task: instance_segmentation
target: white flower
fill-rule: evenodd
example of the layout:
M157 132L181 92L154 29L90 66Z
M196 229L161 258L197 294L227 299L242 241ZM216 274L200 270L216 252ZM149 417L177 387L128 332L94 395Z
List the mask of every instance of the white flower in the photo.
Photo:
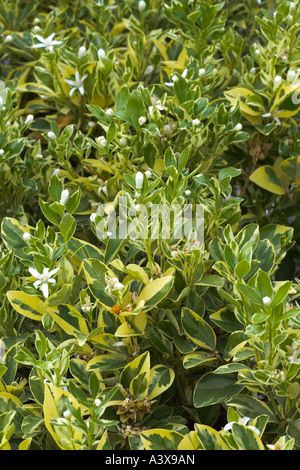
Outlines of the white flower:
M138 120L138 121L141 126L145 124L146 122L146 118L143 116L141 116Z
M193 125L196 126L200 124L200 120L197 118L195 119L193 119L192 122Z
M147 6L146 2L144 0L140 0L138 4L138 8L141 13Z
M182 77L185 78L188 72L188 71L187 67L186 70L185 68L182 74Z
M240 123L238 123L235 127L234 129L237 131L240 131L242 128L242 124Z
M203 76L205 73L205 69L204 68L200 68L199 71L199 76Z
M53 40L55 33L52 33L51 35L46 38L46 39L39 35L35 35L39 42L39 44L36 44L31 47L35 48L45 48L49 51L53 51L53 46L62 44L62 41Z
M96 407L100 406L102 402L101 401L100 399L96 399L94 402L94 403Z
M84 92L83 81L87 78L87 74L86 74L81 78L80 79L79 73L77 70L75 73L75 80L73 80L65 79L65 82L72 87L69 93L70 98L77 89L79 91L81 95L84 95Z
M103 147L105 147L107 145L107 141L104 136L100 136L95 139L98 145L99 145Z
M61 194L60 200L60 204L66 204L67 201L69 197L69 193L68 189L64 189Z
M274 81L274 85L277 86L281 83L282 79L282 77L278 75L276 77L275 75Z
M106 186L99 186L98 191L98 195L102 194L100 193L103 192L106 196L108 195L108 191Z
M56 139L56 136L54 132L50 131L47 133L48 138L54 140L52 139Z
M109 278L107 281L107 284L105 288L105 293L106 291L109 295L112 291L117 291L122 292L124 289L124 285L120 282L119 282L118 278L114 277L113 278Z
M106 110L106 115L111 116L109 117L113 116L114 112L113 109L109 108Z
M102 48L100 48L97 53L98 57L99 60L106 57L106 53L104 49Z
M239 418L238 423L239 424L241 424L253 430L259 437L260 435L260 431L255 426L249 425L247 426L247 424L250 420L250 418L248 417L242 417L244 418ZM233 421L228 423L223 427L224 431L230 431L232 428L233 424L235 424L235 422Z
M179 80L177 79L179 78L175 75L174 74L171 78L172 82L165 82L165 85L168 86L173 86L175 81Z
M78 54L78 58L80 58L84 57L84 56L86 53L86 48L85 46L81 46L79 49Z
M271 298L267 296L266 296L261 300L263 300L263 304L266 306L269 306L271 303Z
M138 189L141 189L143 185L144 176L142 172L138 171L135 177L136 188Z
M28 242L31 237L30 233L26 232L24 232L23 236L23 240L26 242Z
M297 73L296 71L291 69L287 74L287 79L289 82L293 82L296 78L297 77Z
M156 97L151 97L151 99L152 105L148 108L150 115L153 113L154 109L160 110L160 111L164 109L161 105L161 101L155 98Z
M7 35L5 38L5 42L9 42L12 41L13 38L12 35Z
M144 72L144 75L148 75L152 73L154 69L154 66L153 65L149 65L149 67L148 65Z
M34 268L29 268L29 273L38 280L33 283L34 288L39 288L42 292L46 299L49 295L49 288L48 284L56 285L56 280L51 278L54 274L56 274L59 269L59 268L52 269L49 273L49 268L45 268L43 269L43 273L41 274Z
M288 361L292 364L300 364L300 356L299 358L300 350L300 341L298 340L297 340L292 343L292 347L289 347L289 351L291 355L288 357Z
M25 122L26 125L30 124L32 122L34 118L35 117L31 114L30 114L28 115L27 116Z

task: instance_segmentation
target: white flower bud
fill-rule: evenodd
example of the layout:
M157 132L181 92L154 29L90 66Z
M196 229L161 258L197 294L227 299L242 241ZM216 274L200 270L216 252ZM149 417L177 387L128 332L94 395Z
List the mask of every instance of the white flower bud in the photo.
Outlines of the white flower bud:
M84 57L84 56L86 53L86 48L85 46L81 46L79 49L78 54L78 58L80 58Z
M63 412L63 415L65 419L70 419L71 415L71 411L69 410L67 410Z
M66 204L67 201L69 197L69 193L68 189L64 189L61 194L60 203L62 204Z
M41 28L37 25L33 27L34 32L37 33L41 32Z
M61 170L60 169L56 169L52 172L52 176L55 175L60 176L61 172Z
M189 190L185 190L185 194L186 196L190 196L191 195L191 191Z
M266 306L269 306L271 302L271 301L270 297L266 296L261 300L263 300L263 304Z
M12 41L13 38L12 35L7 35L5 38L5 42L9 42Z
M106 110L106 115L111 116L109 117L113 116L114 112L113 109L109 108Z
M94 403L96 407L100 406L102 402L101 401L100 399L96 399L94 402Z
M282 77L278 75L276 77L275 75L274 81L274 85L277 86L281 83L282 79Z
M98 55L98 59L101 60L99 59L104 58L106 57L106 53L104 49L100 48L97 53Z
M242 129L242 124L240 123L238 123L235 127L234 129L237 131L243 130Z
M93 224L95 221L96 217L96 213L92 213L90 216L90 220Z
M200 68L199 71L199 76L201 76L205 75L205 69L204 68Z
M146 2L144 0L140 0L138 4L138 8L140 12L144 11L144 10L147 6Z
M152 174L150 170L147 170L145 173L146 177L149 178L153 175Z
M297 75L296 71L291 69L287 74L287 79L289 82L293 82L296 79Z
M251 68L249 73L252 75L255 75L256 73L256 69L257 68L253 67Z
M4 149L0 149L0 156L4 155L5 152Z
M50 131L47 133L48 138L52 140L56 139L56 136L54 132Z
M149 65L145 70L144 75L148 75L152 73L154 69L154 66L153 65Z
M23 240L26 242L28 242L31 237L30 233L26 232L24 232L23 236Z
M197 118L193 120L192 119L192 123L195 127L196 126L200 124L200 120Z
M142 172L138 171L135 177L136 188L138 189L141 189L143 185L144 176Z
M25 122L26 125L30 124L32 122L34 118L35 117L31 114L30 114L28 115L27 116Z
M122 137L121 137L119 142L122 147L125 147L127 145L127 141L126 138Z

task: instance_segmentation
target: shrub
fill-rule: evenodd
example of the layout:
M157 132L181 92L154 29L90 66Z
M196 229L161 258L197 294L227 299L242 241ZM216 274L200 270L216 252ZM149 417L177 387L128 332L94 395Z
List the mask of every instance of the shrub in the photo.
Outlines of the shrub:
M1 256L0 261L0 449L83 450L290 450L300 448L299 421L299 283L298 274L299 178L298 133L299 99L299 6L294 2L278 1L274 11L267 11L267 2L219 2L175 0L166 3L156 0L118 2L88 0L84 2L2 2L0 8L2 43L0 117Z

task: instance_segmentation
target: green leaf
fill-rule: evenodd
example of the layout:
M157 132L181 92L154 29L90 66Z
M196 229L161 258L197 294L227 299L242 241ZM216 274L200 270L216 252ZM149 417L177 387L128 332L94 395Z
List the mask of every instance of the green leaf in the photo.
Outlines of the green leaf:
M229 449L224 442L221 437L218 431L217 431L209 426L196 423L195 425L195 429L197 434L197 436L201 444L205 450L229 450Z
M212 328L197 314L188 308L184 307L182 310L181 317L182 325L186 333L191 340L196 344L201 347L205 349L214 350L216 346L216 337L214 332Z
M207 373L200 378L197 383L194 390L193 399L194 407L199 408L223 402L231 398L239 393L243 390L244 386L237 384L237 379L233 376L229 374L221 374Z
M69 242L68 241L73 235L76 229L76 222L74 218L71 214L67 213L63 216L63 217L59 225L59 227L60 231L63 236L65 242Z
M232 434L234 439L238 445L240 450L266 450L260 438L255 431L248 427L237 423L232 424Z
M165 451L178 450L178 447L183 438L183 435L177 432L163 429L155 429L153 430L142 431L140 435L145 448L145 450L156 450Z
M268 191L278 195L284 195L285 191L278 172L273 167L269 165L264 166L260 167L254 171L249 179L259 186Z

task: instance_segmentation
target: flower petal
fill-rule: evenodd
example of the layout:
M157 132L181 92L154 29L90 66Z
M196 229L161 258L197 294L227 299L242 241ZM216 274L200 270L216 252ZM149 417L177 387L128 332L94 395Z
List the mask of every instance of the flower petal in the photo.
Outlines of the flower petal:
M49 290L48 283L46 282L44 283L42 283L40 287L41 290L45 298L48 298L49 294Z
M41 275L35 268L30 267L28 270L32 276L33 276L38 279L40 279Z
M55 268L49 272L49 277L53 276L55 274L59 271L60 268L58 267L56 268Z

